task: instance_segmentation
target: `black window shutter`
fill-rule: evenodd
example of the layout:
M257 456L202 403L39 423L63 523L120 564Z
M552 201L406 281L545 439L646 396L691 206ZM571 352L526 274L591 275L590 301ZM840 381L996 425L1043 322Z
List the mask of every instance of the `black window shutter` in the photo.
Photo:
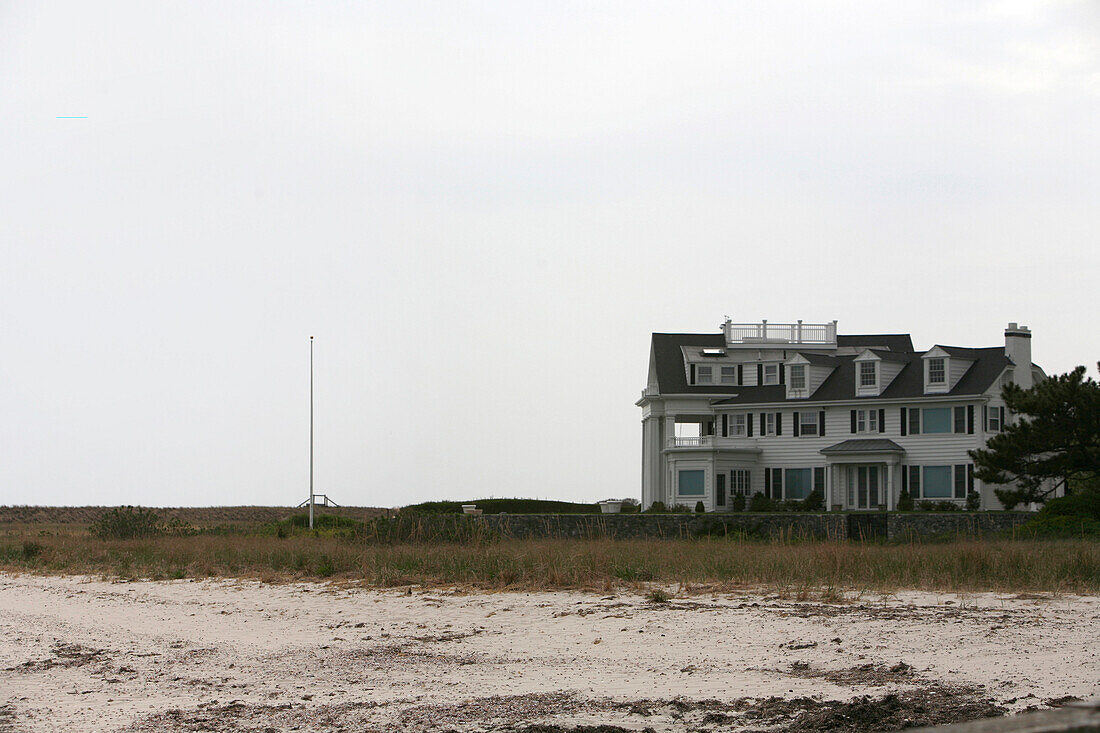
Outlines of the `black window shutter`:
M743 386L744 382L743 374L744 370L744 364L737 364L737 381L739 386Z
M774 468L773 485L773 493L775 494L775 498L779 499L783 499L783 473L781 468Z
M778 367L779 384L785 384L785 365L781 362Z
M1005 413L1006 407L1002 406L998 408L1000 415L1000 430L1004 432L1005 426Z
M781 437L782 433L782 412L775 412L775 421L776 435Z
M771 498L771 469L765 467L764 472L764 492L766 497Z
M954 465L954 498L959 499L965 498L966 492L966 465Z
M814 467L814 490L824 493L825 487L825 467Z
M968 492L974 490L974 464L967 464L967 488Z
M721 419L721 433L722 437L728 437L728 428L729 414L722 414Z
M759 413L759 432L762 437L766 435L765 413Z
M988 417L988 407L983 404L982 417L982 424L983 432L988 430L988 424L989 426Z
M907 492L909 487L909 477L908 466L901 466L902 480L902 490Z
M753 416L751 412L746 415L747 437L753 437L753 431L754 425Z
M853 408L850 412L850 432L854 435L857 431L857 411Z
M910 493L913 498L920 498L921 483L920 478L920 466L910 466L909 471L910 469Z
M799 415L798 411L793 413L792 434L795 437L799 437L800 433L800 426Z
M711 420L707 422L707 435L713 436L715 432L715 421Z
M825 411L819 411L819 436L825 436Z
M885 433L885 409L879 409L878 413L879 433Z
M972 405L967 405L967 434L974 434L974 405L970 404Z
M763 365L759 363L757 365L757 385L764 385L763 372Z
M696 365L694 364L689 365L690 379L690 384L695 384L696 380Z
M900 410L900 415L901 425L900 432L901 436L907 436L907 409L903 407Z

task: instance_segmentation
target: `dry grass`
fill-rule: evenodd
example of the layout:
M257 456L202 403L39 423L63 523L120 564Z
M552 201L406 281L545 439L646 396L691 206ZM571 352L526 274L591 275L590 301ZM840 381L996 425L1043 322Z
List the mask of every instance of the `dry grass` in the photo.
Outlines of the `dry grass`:
M216 507L189 507L159 508L155 510L162 518L178 520L185 523L208 525L212 524L276 522L307 510L290 507L258 506L220 506ZM33 506L0 506L0 525L12 523L54 525L89 525L102 513L113 507L95 506L70 507ZM324 507L323 513L363 520L392 514L394 510L370 507Z
M6 526L0 534L0 570L43 573L92 574L127 578L252 577L273 581L301 579L338 579L382 587L418 584L431 586L456 585L488 589L576 589L597 590L650 583L721 587L761 586L786 592L888 591L906 590L1100 593L1100 543L1083 540L1037 541L1020 540L972 541L926 544L867 544L839 541L793 543L712 539L688 540L505 540L490 543L373 545L337 537L298 535L284 538L244 534L161 537L143 540L103 541L72 530L46 531L42 525Z

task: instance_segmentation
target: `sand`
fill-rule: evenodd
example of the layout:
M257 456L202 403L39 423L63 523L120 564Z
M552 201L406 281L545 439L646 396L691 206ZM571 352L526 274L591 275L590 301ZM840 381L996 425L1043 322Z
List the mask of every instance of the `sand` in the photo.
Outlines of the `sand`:
M435 589L369 590L332 584L271 584L241 580L111 582L89 578L0 575L0 730L68 731L161 730L359 730L460 731L523 730L537 722L565 731L581 725L607 725L606 730L796 730L814 715L850 714L854 703L875 711L896 705L895 715L920 722L1014 712L1100 692L1100 598L1075 596L951 595L913 592L855 598L843 603L802 602L750 592L677 597L657 604L638 594L595 595L569 592L474 594Z

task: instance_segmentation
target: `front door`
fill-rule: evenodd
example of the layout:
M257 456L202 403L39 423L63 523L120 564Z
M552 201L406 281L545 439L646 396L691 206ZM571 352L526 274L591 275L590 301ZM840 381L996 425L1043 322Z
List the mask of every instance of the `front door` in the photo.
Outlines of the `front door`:
M862 510L877 509L881 502L880 479L880 465L856 465L848 467L848 508Z

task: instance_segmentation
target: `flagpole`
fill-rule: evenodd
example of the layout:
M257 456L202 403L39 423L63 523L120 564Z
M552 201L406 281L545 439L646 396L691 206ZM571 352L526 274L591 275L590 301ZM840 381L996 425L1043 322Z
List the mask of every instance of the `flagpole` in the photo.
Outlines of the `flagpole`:
M309 528L313 530L314 524L314 408L313 342L314 337L310 335L310 445L309 450L310 454L309 477Z

